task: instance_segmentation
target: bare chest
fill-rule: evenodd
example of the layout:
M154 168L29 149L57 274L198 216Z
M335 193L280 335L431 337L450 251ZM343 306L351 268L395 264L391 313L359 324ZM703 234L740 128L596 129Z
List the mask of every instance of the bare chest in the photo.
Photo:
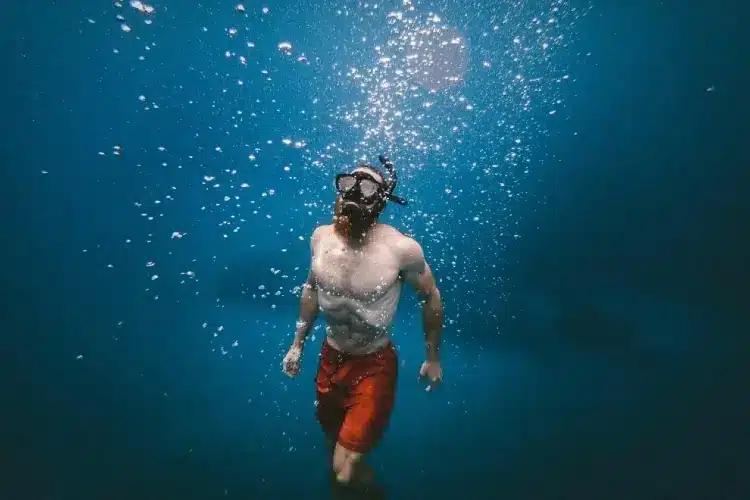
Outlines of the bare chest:
M384 296L398 280L399 276L398 262L386 246L376 244L359 249L349 248L335 238L328 241L322 242L313 261L313 270L319 288L329 295L343 296L364 302L373 302Z

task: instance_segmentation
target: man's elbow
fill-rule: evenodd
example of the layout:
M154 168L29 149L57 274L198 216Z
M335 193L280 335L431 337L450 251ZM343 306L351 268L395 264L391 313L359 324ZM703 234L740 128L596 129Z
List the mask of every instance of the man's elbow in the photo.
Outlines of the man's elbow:
M435 285L434 287L421 291L419 299L425 304L440 305L441 303L441 298L439 290Z

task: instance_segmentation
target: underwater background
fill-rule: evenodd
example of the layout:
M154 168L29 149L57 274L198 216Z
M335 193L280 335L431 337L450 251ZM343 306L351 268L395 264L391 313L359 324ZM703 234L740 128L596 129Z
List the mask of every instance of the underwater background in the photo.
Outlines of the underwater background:
M313 375L322 332L320 320L297 379L284 378L279 363L292 337L313 227L331 221L335 173L386 152L400 170L398 193L410 200L409 207L389 206L382 217L422 243L441 290L446 312L442 354L444 386L429 394L416 381L424 350L420 307L413 293L404 293L393 330L401 362L399 387L390 429L371 460L391 498L618 499L739 499L748 492L748 282L748 73L747 6L712 2L543 0L419 2L229 2L72 0L4 3L0 15L3 63L0 157L2 168L2 338L0 430L0 499L117 499L330 498L323 439L314 417Z

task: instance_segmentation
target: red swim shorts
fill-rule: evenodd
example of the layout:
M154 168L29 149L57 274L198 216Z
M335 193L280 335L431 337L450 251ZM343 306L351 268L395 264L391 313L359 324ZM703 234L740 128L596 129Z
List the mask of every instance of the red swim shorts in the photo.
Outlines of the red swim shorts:
M356 355L339 352L324 340L316 377L317 407L317 419L331 441L337 442L350 451L365 453L374 447L380 439L388 424L395 397L398 363L395 349L391 343L374 353L362 355Z

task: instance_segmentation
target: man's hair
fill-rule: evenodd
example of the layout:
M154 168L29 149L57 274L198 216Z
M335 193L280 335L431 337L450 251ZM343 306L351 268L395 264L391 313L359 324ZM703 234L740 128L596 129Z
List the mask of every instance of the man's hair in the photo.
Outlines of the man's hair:
M352 171L364 170L368 171L368 173L372 174L379 183L385 187L386 187L386 179L382 172L376 168L369 164L361 163Z

